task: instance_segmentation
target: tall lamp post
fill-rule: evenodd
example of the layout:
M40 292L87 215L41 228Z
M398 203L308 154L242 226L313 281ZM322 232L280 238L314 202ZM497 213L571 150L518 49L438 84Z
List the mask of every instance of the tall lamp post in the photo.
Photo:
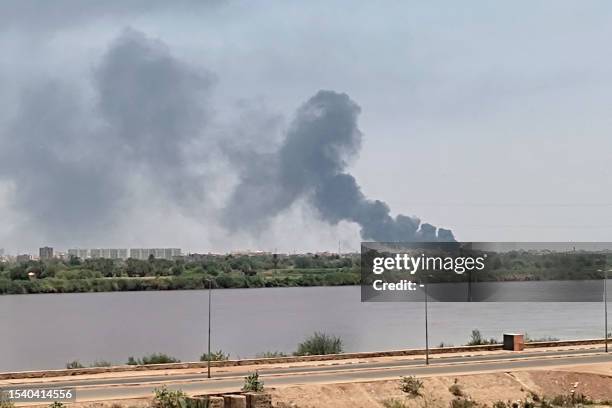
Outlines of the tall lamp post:
M604 272L604 309L605 331L604 340L605 346L605 352L608 353L608 316L607 309L608 311L607 304L607 275L608 271L607 269L605 270L598 270L598 272Z
M425 294L425 335L426 351L426 355L425 364L429 366L429 351L428 330L428 292L427 283L424 284Z
M429 366L429 347L428 324L428 283L426 280L427 277L432 277L432 275L425 276L422 282L419 286L424 289L424 293L425 297L424 299L425 325L425 364Z
M208 283L208 336L207 347L208 351L207 356L207 378L211 378L211 306L212 282L209 278Z

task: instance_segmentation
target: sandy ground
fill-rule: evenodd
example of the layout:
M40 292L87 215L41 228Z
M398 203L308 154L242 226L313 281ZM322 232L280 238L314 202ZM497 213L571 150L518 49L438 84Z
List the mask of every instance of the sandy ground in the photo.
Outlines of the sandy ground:
M456 383L461 389L463 396L491 407L495 401L511 401L524 400L534 394L550 398L561 394L567 395L573 390L597 401L612 400L612 364L606 363L552 370L542 370L423 378L422 397L408 398L399 388L399 380L356 383L309 385L290 386L266 389L272 394L274 406L278 408L318 408L323 407L346 408L384 408L384 402L395 399L404 402L407 407L446 408L454 397L449 388ZM150 399L131 399L125 400L108 401L103 403L78 403L70 404L70 408L144 408L150 405ZM606 407L611 405L597 405L593 407Z
M408 398L399 390L399 381L382 381L378 382L322 385L294 386L269 390L272 394L275 406L285 408L312 408L317 407L362 408L384 407L384 401L401 400L409 407L448 407L454 397L448 389L456 382L464 395L481 404L491 405L497 401L523 401L534 394L551 398L558 395L567 395L573 390L598 401L607 400L612 401L612 377L594 373L582 373L560 370L558 371L532 371L513 373L502 373L471 375L452 377L444 377L424 378L422 397ZM606 369L612 369L609 364Z

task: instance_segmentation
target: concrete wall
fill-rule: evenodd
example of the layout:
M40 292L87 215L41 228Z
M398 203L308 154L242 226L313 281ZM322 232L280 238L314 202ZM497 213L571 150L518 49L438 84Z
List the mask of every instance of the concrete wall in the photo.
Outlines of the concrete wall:
M0 373L0 380L34 378L41 378L92 374L125 372L134 371L200 368L207 368L207 362L186 362L179 363L144 365L128 365L108 367L50 370ZM221 361L211 361L211 367L223 367L270 364L316 361L325 361L364 358L424 355L425 349L407 349L403 350L372 352L349 353L315 356L300 356L265 358ZM599 345L604 344L604 339L587 339L583 340L555 341L526 343L524 348L538 348L585 345ZM430 348L430 354L437 354L484 351L502 350L502 344L494 345L468 346L437 348Z

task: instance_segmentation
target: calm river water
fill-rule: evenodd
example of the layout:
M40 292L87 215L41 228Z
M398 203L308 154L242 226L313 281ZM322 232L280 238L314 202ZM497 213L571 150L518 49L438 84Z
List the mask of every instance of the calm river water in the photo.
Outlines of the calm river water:
M206 348L208 294L204 291L87 293L79 294L0 296L0 371L63 368L67 362L77 359L85 365L99 359L121 363L132 355L138 357L150 352L164 352L185 361L196 361ZM232 358L250 357L265 351L293 352L300 341L315 331L321 331L342 337L346 351L364 351L424 347L424 311L422 303L360 303L360 287L311 288L226 289L213 291L212 349L229 352ZM468 340L471 330L477 328L487 337L500 338L504 331L526 332L532 337L553 336L564 339L603 337L603 307L601 303L429 303L430 339L432 347L442 342L460 345Z

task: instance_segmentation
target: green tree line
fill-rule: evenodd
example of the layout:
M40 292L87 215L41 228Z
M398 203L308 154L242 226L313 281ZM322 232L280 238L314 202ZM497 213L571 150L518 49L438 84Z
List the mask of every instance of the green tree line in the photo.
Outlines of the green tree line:
M268 287L359 285L359 257L355 255L340 256L336 255L301 255L281 256L266 254L249 256L217 255L201 255L173 260L151 258L147 260L80 259L75 257L65 260L31 261L19 263L0 263L0 294L59 293L121 291L169 290L214 288L249 288Z

